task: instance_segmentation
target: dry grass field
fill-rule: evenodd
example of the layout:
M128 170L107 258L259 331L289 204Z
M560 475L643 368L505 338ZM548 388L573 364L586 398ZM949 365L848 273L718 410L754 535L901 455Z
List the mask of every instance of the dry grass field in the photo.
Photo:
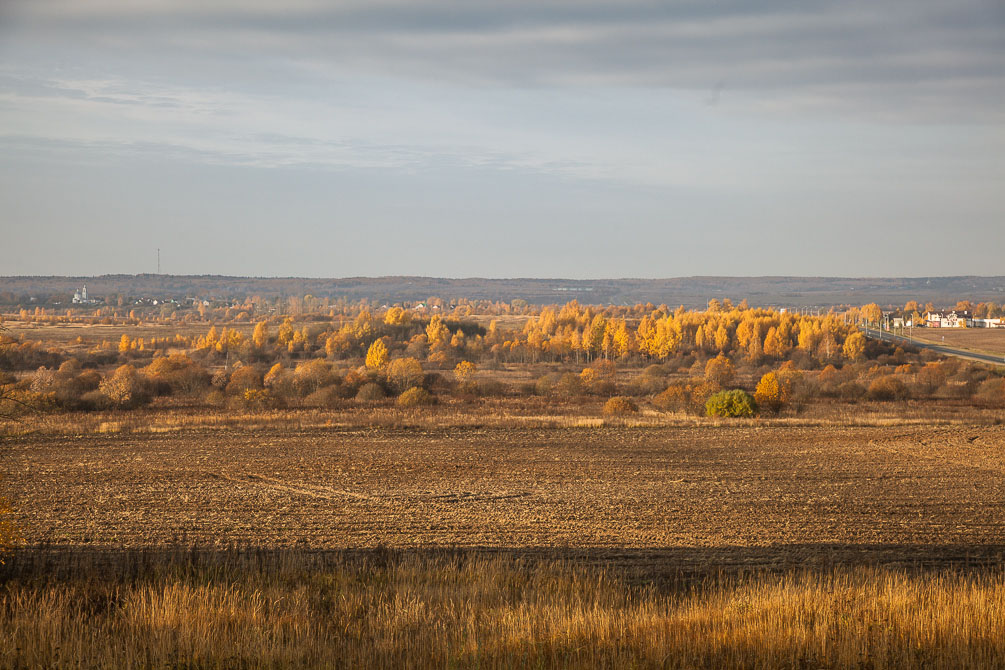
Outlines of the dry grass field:
M962 329L949 328L941 329L919 329L914 329L913 338L923 341L973 351L1001 355L1005 355L1005 328L998 329L980 328Z
M0 664L4 667L79 668L430 668L1000 668L1005 661L1005 575L1000 571L908 571L869 567L810 569L781 574L759 573L641 583L611 569L595 569L570 562L447 552L387 551L316 553L294 550L72 552L39 549L0 573Z
M177 323L145 322L133 325L112 324L58 323L28 323L16 321L11 321L4 324L8 335L42 343L60 346L71 352L75 351L74 344L78 337L83 340L83 344L92 346L105 342L117 343L124 333L131 338L170 338L180 334L188 337L204 335L211 326L207 323ZM237 323L227 322L226 328L240 331L247 338L253 330L255 323Z

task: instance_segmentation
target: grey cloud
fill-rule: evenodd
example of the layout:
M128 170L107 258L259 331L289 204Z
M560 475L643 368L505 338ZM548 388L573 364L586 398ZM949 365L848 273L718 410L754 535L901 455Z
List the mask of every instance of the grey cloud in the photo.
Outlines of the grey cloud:
M723 79L728 83L720 97L727 103L735 90L765 99L779 108L826 108L915 118L997 120L1005 113L1005 6L996 1L966 0L949 3L938 0L867 2L635 2L627 3L544 1L505 3L440 2L156 3L139 10L134 2L104 2L95 7L76 2L18 3L8 10L8 35L23 29L90 44L95 48L143 58L146 53L165 63L167 54L187 62L232 60L236 70L242 54L254 59L281 59L293 72L305 67L312 75L349 73L447 81L471 86L633 86L678 88L706 92Z

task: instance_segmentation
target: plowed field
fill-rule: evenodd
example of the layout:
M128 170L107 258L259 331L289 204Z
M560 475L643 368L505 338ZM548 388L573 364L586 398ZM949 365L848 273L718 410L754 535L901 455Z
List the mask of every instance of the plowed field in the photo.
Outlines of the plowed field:
M758 554L758 548L787 547L798 554L869 547L876 551L944 550L958 555L1005 546L1005 426L852 428L765 427L496 429L462 428L427 431L417 429L201 431L175 433L21 437L6 441L5 488L28 540L85 545L144 546L182 541L206 545L245 543L267 546L350 547L482 547L585 550L593 552L695 550Z

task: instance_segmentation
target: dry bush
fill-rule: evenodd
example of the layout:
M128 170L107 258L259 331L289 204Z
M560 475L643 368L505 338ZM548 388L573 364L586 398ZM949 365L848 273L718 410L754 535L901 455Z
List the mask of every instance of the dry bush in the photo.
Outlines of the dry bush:
M477 395L484 397L503 397L510 394L510 390L505 383L494 379L484 379L477 382Z
M382 400L386 397L386 393L382 387L378 384L373 382L369 382L361 386L355 396L355 400L363 402L377 402Z
M535 392L537 395L563 398L572 398L577 397L583 394L584 390L581 376L571 372L566 374L550 373L545 375L538 379L535 385Z
M665 411L680 412L684 412L689 410L691 399L691 394L686 384L679 383L669 385L666 389L653 398L653 404L659 409Z
M898 377L890 374L878 377L871 382L868 388L867 395L869 399L883 401L900 400L909 397L909 393L906 384Z
M691 380L685 384L681 382L670 384L667 389L653 398L654 405L663 411L684 412L697 415L705 414L705 405L708 397L716 390L701 380Z
M322 359L315 359L298 364L292 374L292 384L295 391L301 397L309 396L324 387L338 382L338 377L334 374L331 364Z
M945 383L947 378L947 366L942 362L932 361L925 364L918 372L916 376L916 387L923 395L932 395L938 391Z
M230 372L224 368L213 373L211 380L211 386L216 389L222 390L226 389L230 379Z
M424 371L419 361L415 358L398 358L391 361L387 368L386 374L388 383L394 391L401 393L410 388L420 385L424 378Z
M644 396L660 394L668 388L669 382L665 376L654 376L643 373L642 375L635 379L628 385L627 392L633 395L640 396Z
M651 364L642 371L642 376L653 378L664 378L671 374L666 365L656 364Z
M151 398L147 390L145 381L133 366L129 364L124 364L100 383L99 390L105 397L109 406L124 409L137 407L149 402Z
M397 399L397 404L401 407L412 407L425 406L434 404L435 400L434 396L424 388L418 387L412 387L403 392Z
M854 402L862 399L866 396L867 390L864 386L856 381L846 381L837 386L836 392L841 399Z
M232 372L225 388L227 394L237 396L243 396L244 392L250 390L258 390L263 389L263 373L254 366L248 365L243 365Z
M980 385L976 393L976 398L986 405L992 407L1005 407L1005 378L997 377L992 377L983 381Z
M714 358L709 359L704 368L704 376L706 383L715 388L722 389L731 385L735 375L734 367L731 361L721 353Z
M843 381L843 376L839 370L834 365L830 364L823 368L818 375L818 380L821 385L835 386Z
M345 406L347 396L345 388L337 385L332 385L318 389L304 398L302 402L303 406L310 407L315 407L325 409L337 409Z
M609 399L605 404L603 410L604 414L610 416L622 416L637 413L639 409L636 403L630 398L623 396L616 396Z
M211 406L218 407L222 406L226 404L227 398L223 391L214 387L206 395L204 399L206 403Z
M283 400L273 395L270 389L256 389L250 388L245 390L241 395L232 397L228 404L233 409L239 409L255 411L260 411L270 409L275 409L285 405Z

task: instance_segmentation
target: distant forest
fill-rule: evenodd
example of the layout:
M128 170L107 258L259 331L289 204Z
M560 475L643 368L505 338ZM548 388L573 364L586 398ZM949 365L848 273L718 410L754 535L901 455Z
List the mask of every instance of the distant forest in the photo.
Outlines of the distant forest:
M90 296L111 302L112 297L159 299L201 298L213 300L243 299L252 296L276 298L310 295L318 297L356 301L364 299L387 304L423 301L430 298L505 301L521 300L536 305L562 304L574 299L584 304L629 305L647 303L700 308L711 298L746 299L752 306L805 307L823 308L876 302L882 305L903 305L908 299L950 306L960 299L1002 302L1005 298L1005 277L834 278L820 277L690 277L659 279L600 279L592 280L515 278L511 279L406 277L303 278L264 278L205 275L172 275L142 274L83 277L34 276L30 277L0 277L0 304L9 305L70 303L74 292L86 284Z

